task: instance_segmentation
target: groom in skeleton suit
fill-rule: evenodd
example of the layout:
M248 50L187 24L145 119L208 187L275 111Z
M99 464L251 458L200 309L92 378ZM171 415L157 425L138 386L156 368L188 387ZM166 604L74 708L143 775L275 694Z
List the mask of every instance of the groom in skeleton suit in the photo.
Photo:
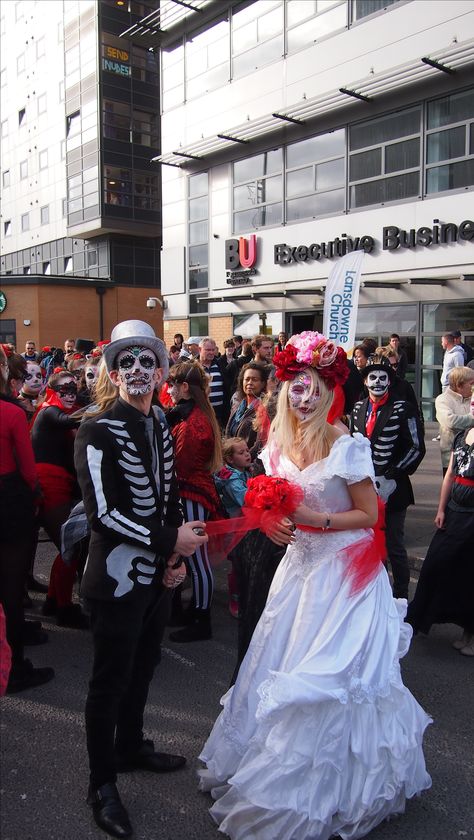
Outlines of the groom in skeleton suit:
M190 556L207 538L192 530L206 528L202 522L183 523L174 471L172 441L164 416L158 408L152 406L153 393L168 376L168 359L165 346L147 323L131 320L117 324L104 351L104 360L110 380L117 387L117 396L111 407L98 405L99 412L81 425L75 441L75 465L91 530L90 549L80 592L89 605L94 646L94 660L86 706L86 727L90 769L89 803L98 826L115 837L129 837L133 830L116 788L117 772L139 768L159 773L175 770L184 765L185 757L156 752L152 742L143 738L143 717L149 685L160 656L160 643L169 613L172 588L184 580L185 568L180 556Z
M388 360L379 356L370 356L367 366L361 371L369 396L355 404L351 418L351 433L358 432L370 439L372 456L378 493L386 504L386 545L393 576L393 596L407 599L410 574L407 554L404 542L404 530L407 507L415 502L409 475L414 473L425 455L425 448L422 428L417 410L412 404L398 398L391 391L394 375Z

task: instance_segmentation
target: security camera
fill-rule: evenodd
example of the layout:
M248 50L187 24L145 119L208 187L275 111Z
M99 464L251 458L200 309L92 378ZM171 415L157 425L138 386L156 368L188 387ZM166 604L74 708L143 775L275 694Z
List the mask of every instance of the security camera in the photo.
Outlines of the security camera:
M155 309L157 305L157 302L155 298L149 297L146 302L146 305L148 309Z

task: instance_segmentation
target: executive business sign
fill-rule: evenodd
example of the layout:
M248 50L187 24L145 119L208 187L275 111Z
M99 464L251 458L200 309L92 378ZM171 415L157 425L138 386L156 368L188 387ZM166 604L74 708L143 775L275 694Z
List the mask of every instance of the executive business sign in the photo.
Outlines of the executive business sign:
M431 227L423 226L417 229L412 228L407 230L391 225L383 227L381 241L383 251L394 251L400 248L412 249L418 247L429 247L433 245L444 245L466 241L474 241L474 220L464 220L459 224L442 222L438 219L434 219ZM352 237L344 233L332 240L306 245L291 246L285 243L279 243L274 246L274 263L282 266L294 263L303 263L314 260L329 259L336 257L342 257L356 251L361 251L369 254L377 249L378 242L373 236L365 234L358 237Z

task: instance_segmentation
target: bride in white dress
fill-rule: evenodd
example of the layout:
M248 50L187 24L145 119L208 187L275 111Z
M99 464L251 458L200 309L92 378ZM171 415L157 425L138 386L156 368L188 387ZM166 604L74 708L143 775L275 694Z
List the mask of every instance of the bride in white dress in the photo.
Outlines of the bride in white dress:
M404 811L406 800L431 786L422 751L422 736L430 720L401 680L399 660L408 651L412 630L404 621L407 601L393 599L385 567L379 562L372 573L356 577L347 549L365 539L370 550L378 511L369 441L360 435L351 437L326 423L335 382L345 379L340 352L318 333L303 333L290 339L292 346L276 356L277 375L284 381L267 448L261 455L267 473L284 477L304 490L304 502L294 511L293 522L319 530L294 532L288 519L274 526L271 539L289 546L274 578L264 610L235 683L222 699L223 709L199 758L207 765L200 773L200 788L216 800L210 811L221 831L235 840L326 840L335 834L347 840L364 836L385 818Z

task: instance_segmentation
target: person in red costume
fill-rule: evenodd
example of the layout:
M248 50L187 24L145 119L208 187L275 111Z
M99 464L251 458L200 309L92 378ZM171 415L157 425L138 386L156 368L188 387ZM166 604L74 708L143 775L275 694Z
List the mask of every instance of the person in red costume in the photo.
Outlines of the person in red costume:
M23 595L30 560L34 526L34 510L37 502L38 484L34 458L30 441L26 413L7 392L8 362L4 350L0 345L0 601L5 611L7 640L11 650L12 661L7 688L8 693L13 693L48 682L55 675L52 668L36 668L23 656L24 634ZM2 650L2 665L4 655Z
M182 362L171 369L169 377L169 392L176 406L167 413L175 445L175 464L185 521L199 520L205 521L220 511L220 500L211 474L222 465L221 434L215 415L207 395L208 379L201 365L196 362ZM213 592L213 576L207 550L207 544L202 544L187 561L193 584L193 600L189 614L175 614L176 623L187 623L183 628L170 634L170 640L177 642L187 642L212 638L210 611Z
M57 613L58 625L80 628L88 626L79 606L72 603L72 590L76 575L76 567L74 563L67 565L61 557L61 527L68 517L77 491L74 463L74 434L80 422L79 418L72 416L77 408L77 384L72 374L60 369L50 377L45 398L32 422L32 441L42 496L39 519L58 551L51 570L48 592L42 613L49 615Z

